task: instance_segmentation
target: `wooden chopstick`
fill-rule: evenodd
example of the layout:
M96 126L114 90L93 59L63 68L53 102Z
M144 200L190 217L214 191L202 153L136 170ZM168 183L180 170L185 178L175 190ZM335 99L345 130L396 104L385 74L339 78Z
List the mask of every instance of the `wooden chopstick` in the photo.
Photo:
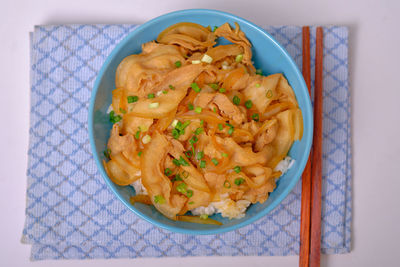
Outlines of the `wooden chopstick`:
M311 199L311 162L312 148L310 154L302 176L301 214L300 235L299 267L309 267L310 245L310 221ZM310 30L308 26L304 26L302 29L302 73L310 95L311 97L311 81L310 58Z
M323 134L322 136L323 103L323 31L322 27L317 27L316 34L315 79L314 104L314 124L313 145L313 149L311 173L312 179L311 183L312 187L311 192L311 229L310 252L310 267L315 267L320 266L320 256L321 234L321 205L322 175L322 142Z

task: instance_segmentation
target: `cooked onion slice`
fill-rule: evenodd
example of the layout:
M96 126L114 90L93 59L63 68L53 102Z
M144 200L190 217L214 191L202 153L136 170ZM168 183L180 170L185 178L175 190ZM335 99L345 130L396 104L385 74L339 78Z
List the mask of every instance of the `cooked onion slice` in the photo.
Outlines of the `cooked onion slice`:
M134 195L136 196L131 196L130 199L130 203L133 205L137 202L148 205L152 205L152 203L150 197L147 195Z
M202 224L220 225L224 225L222 223L216 220L209 218L204 219L199 216L179 215L181 216L177 216L177 220L180 221L195 223Z

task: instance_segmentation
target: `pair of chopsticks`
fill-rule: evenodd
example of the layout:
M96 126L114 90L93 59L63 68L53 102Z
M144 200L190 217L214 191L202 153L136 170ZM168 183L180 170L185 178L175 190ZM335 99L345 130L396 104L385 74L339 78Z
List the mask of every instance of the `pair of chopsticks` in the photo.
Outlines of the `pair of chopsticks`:
M299 267L315 267L320 266L321 221L321 203L322 173L322 137L323 99L323 31L322 27L317 27L316 34L315 72L314 110L314 125L313 144L311 153L302 176L301 222L300 229L300 240ZM303 64L302 69L304 78L311 97L310 45L310 28L307 26L302 28L303 52Z

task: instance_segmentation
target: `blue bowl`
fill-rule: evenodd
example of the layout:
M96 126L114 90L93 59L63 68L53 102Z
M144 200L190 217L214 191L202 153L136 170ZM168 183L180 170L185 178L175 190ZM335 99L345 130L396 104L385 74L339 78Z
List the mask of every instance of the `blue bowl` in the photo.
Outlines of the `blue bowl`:
M194 9L174 12L166 14L149 21L132 31L124 40L119 43L108 57L98 75L92 93L89 111L89 137L94 158L100 173L111 190L130 210L140 217L157 226L171 231L188 234L217 234L233 230L247 225L263 217L277 206L291 191L298 181L303 171L311 148L313 123L312 110L309 94L301 73L292 59L283 47L261 28L248 21L234 15L214 10ZM237 22L252 44L253 58L256 67L262 69L264 74L283 73L288 80L294 91L303 114L304 124L304 132L302 140L295 142L290 150L289 155L296 160L291 169L278 180L276 188L265 203L252 205L248 209L244 218L229 220L218 215L211 216L222 222L223 226L197 224L170 220L162 215L152 207L138 203L134 206L130 204L129 198L136 193L130 186L122 187L115 184L108 177L102 165L103 155L112 125L108 120L107 109L111 103L111 92L115 87L115 73L118 65L126 56L141 52L141 44L156 39L157 35L167 27L178 22L193 22L208 26L221 25L226 22L232 25Z

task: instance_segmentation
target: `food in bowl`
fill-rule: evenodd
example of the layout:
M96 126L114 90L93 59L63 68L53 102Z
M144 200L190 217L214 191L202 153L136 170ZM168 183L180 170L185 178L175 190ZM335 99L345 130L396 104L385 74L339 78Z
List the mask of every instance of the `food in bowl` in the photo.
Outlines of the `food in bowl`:
M197 24L184 22L170 26L159 34L157 40L142 44L142 53L129 56L123 59L116 70L116 88L112 93L112 103L109 110L110 121L114 123L105 153L108 160L102 162L111 181L122 186L134 185L137 196L132 197L132 203L139 202L152 205L165 216L174 220L219 224L206 216L218 212L229 218L241 218L250 204L265 202L276 186L275 182L290 165L291 161L287 154L294 141L301 139L303 130L302 114L293 91L284 76L279 73L265 76L253 66L251 44L237 24L234 29L227 23L214 29ZM216 45L217 38L226 38L232 44ZM189 211L196 216L184 216Z

